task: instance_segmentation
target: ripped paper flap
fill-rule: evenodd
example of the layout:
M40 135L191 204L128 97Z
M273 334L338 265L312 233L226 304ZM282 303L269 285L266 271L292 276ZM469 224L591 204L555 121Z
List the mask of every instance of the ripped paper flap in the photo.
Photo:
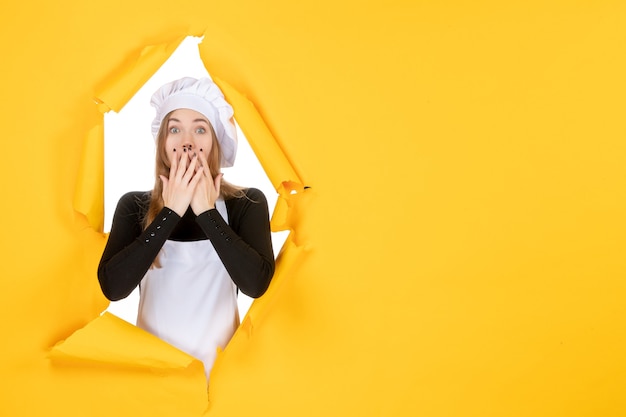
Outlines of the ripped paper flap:
M69 337L52 348L48 356L52 361L75 362L101 364L109 364L118 366L160 369L181 369L189 367L192 363L200 361L163 341L155 336L125 321L110 313L106 312Z

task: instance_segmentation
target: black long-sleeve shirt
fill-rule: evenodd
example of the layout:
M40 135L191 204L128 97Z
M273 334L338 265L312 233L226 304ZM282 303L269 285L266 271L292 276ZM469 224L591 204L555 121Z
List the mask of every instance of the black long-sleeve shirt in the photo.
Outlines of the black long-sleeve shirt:
M185 241L193 241L209 239L233 281L242 292L251 297L259 297L266 291L274 272L275 265L272 247L267 202L262 192L258 189L247 188L244 197L225 200L228 216L228 224L215 208L196 216L190 207L182 217L165 206L147 228L142 231L142 222L149 205L150 192L129 192L120 199L114 215L110 234L98 268L98 277L104 296L113 301L125 298L137 287L159 252L166 240Z

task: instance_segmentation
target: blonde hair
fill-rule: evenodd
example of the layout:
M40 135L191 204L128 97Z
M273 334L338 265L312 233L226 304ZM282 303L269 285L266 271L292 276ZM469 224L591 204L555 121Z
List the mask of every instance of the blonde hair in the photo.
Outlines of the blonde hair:
M155 183L152 191L148 209L143 220L143 229L147 228L164 206L164 202L162 197L163 187L160 174L168 178L171 166L168 159L165 147L165 141L167 137L167 126L174 110L166 115L162 121L157 136L155 171ZM212 146L208 157L209 169L212 177L214 178L220 173L221 161L221 149L213 127L209 124L212 140ZM245 197L245 188L234 185L229 183L222 178L220 188L220 197L225 199Z

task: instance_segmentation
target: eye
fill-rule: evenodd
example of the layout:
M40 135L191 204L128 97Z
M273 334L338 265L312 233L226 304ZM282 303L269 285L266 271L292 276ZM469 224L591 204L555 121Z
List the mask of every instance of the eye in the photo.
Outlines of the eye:
M179 131L181 130L177 127L172 127L169 129L169 133L174 134L181 132Z
M196 133L201 134L202 134L206 133L206 129L202 127L200 127L196 129Z

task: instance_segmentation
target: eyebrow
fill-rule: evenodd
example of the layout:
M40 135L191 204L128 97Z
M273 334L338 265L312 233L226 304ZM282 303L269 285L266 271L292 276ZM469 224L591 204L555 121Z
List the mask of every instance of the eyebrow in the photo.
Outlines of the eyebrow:
M209 123L206 119L200 118L198 118L193 120L193 123L198 122L202 122ZM168 123L174 121L172 122L176 122L180 123L182 122L178 119L174 118L170 118L168 121Z

